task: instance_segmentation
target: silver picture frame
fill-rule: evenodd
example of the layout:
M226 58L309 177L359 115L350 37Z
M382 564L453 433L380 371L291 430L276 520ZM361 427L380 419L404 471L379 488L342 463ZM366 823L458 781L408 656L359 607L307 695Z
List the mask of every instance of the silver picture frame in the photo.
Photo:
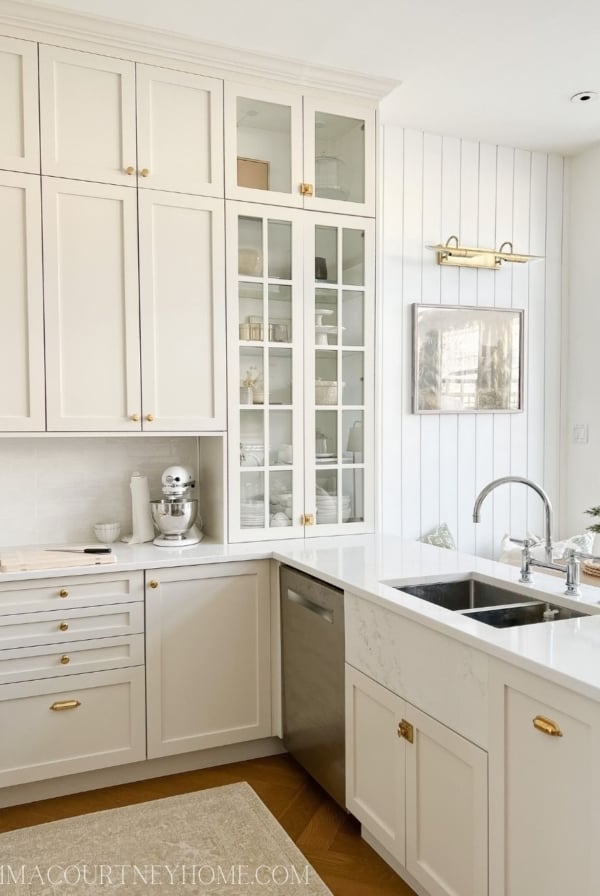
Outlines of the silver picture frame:
M523 412L524 346L524 310L487 307L413 303L412 309L413 364L412 369L412 409L414 414L515 413Z

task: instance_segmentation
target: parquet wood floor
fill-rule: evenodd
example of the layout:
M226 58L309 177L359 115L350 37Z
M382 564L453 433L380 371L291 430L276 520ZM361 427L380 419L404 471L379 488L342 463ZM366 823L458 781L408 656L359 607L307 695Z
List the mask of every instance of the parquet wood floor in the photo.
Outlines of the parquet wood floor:
M358 822L339 808L288 755L281 755L101 789L0 810L0 832L102 810L241 781L249 783L309 861L335 896L414 896L413 892L380 858L361 838Z

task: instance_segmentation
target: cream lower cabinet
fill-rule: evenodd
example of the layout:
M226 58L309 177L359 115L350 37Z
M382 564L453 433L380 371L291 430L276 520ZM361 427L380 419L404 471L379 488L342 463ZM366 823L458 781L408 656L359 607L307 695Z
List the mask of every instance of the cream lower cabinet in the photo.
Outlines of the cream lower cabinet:
M490 668L490 896L536 896L540 894L574 893L578 896L596 896L600 890L600 712L599 704L535 676L495 661Z
M270 636L270 581L268 560L163 569L146 574L146 627L148 759L247 741L271 735Z
M139 761L146 758L145 715L143 580L142 573L121 573L8 583L0 589L0 716L3 731L0 741L0 787L9 786Z
M487 753L352 667L346 665L346 704L347 808L407 872L432 896L484 896L488 891L487 856Z

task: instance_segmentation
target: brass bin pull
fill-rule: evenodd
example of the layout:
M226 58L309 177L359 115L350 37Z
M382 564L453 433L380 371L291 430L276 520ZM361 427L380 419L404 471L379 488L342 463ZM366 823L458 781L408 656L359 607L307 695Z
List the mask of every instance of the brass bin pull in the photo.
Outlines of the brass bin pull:
M533 719L533 726L541 732L547 735L557 737L562 737L563 733L557 723L546 717L539 715Z
M69 699L71 700L58 701L52 704L50 708L53 711L60 711L69 710L77 708L82 705L79 700L73 699Z

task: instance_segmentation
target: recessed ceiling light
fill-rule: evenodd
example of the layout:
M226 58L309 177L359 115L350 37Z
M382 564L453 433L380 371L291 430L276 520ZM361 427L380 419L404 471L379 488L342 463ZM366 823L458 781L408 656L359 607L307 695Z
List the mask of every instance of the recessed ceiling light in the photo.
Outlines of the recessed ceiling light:
M575 94L570 98L572 103L587 103L594 102L597 98L598 94L594 91L583 91Z

